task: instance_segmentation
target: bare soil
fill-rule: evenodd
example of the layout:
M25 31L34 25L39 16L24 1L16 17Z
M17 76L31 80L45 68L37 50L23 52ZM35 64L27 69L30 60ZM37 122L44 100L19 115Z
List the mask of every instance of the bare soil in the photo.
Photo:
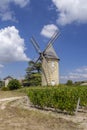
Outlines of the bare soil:
M87 114L86 110L84 114L84 112L78 112L77 115L72 116L63 114L64 113L55 113L55 112L39 110L35 108L32 108L29 101L27 96L24 95L26 94L21 94L14 92L0 92L0 130L87 130Z

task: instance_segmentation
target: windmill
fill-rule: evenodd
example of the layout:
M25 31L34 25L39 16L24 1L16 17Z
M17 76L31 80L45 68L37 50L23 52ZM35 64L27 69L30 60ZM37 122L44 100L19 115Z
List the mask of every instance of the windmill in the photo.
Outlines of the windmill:
M59 83L59 59L53 47L53 45L55 41L58 37L60 34L60 33L57 29L54 34L53 34L46 47L43 52L42 50L41 52L39 45L35 39L34 38L33 36L31 39L31 41L35 49L39 55L39 57L36 62L36 64L39 60L41 61L42 69L42 86L53 85L58 85Z

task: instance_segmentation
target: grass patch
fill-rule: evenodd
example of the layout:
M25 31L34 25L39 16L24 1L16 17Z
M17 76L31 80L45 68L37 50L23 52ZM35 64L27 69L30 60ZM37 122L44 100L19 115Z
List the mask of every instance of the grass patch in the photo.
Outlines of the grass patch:
M27 93L16 91L0 91L0 99L3 98L15 97L20 96L25 96L26 94Z

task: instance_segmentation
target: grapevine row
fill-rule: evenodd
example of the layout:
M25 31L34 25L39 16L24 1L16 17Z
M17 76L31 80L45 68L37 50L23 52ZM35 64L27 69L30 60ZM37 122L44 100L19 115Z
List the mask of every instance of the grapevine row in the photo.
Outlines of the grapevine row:
M34 104L32 105L37 106L41 108L46 108L44 107L50 108L54 108L56 111L57 109L71 113L73 113L75 111L78 99L79 97L80 99L80 106L86 106L87 104L87 87L81 86L83 87L78 86L80 87L54 87L46 88L42 89L42 88L29 89L28 95L30 99L30 101Z

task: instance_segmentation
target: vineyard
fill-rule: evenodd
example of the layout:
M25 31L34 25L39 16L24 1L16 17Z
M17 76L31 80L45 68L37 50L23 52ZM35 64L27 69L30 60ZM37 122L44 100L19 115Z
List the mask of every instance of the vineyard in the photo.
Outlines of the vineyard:
M37 88L33 88L29 89L28 94L29 97L31 102L32 102L35 107L38 107L43 109L46 108L53 108L55 110L60 110L64 112L64 111L70 114L73 114L75 112L77 105L78 100L80 97L80 107L85 106L83 107L87 106L87 86L72 86L74 87L68 86L61 86L57 87L53 87Z

